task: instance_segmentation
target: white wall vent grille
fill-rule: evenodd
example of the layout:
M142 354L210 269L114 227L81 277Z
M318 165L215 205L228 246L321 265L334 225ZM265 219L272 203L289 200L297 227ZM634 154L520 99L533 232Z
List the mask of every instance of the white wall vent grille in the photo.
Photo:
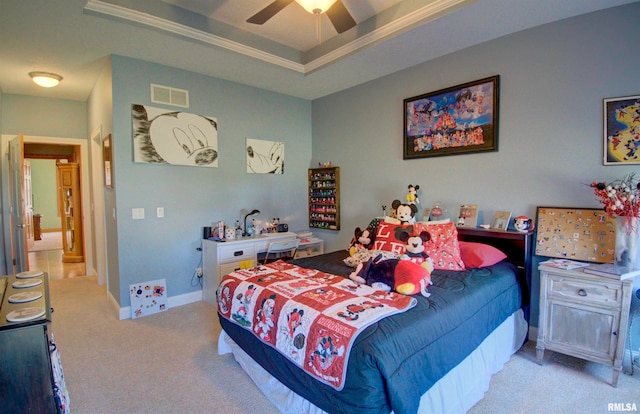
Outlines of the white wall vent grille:
M158 103L188 108L189 106L189 93L188 91L155 84L151 84L151 102Z

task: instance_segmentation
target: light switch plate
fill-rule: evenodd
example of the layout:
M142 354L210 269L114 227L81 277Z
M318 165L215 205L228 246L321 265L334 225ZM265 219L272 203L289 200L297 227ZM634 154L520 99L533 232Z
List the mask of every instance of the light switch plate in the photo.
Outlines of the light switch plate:
M163 218L164 216L164 207L157 207L157 218Z
M132 211L132 219L135 220L140 219L144 219L145 217L144 208L133 208Z

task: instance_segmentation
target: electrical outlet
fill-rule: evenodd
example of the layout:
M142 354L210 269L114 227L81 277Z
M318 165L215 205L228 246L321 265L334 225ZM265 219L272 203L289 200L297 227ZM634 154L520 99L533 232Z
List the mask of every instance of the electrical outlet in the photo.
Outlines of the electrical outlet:
M195 272L197 277L200 278L203 276L202 268L198 267L199 268L196 268Z

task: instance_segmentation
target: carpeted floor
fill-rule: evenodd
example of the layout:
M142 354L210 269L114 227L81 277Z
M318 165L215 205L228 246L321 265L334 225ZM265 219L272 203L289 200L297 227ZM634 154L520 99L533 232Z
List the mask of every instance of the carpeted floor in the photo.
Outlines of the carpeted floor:
M75 414L164 413L215 413L236 414L253 413L276 414L276 410L254 385L231 356L217 356L217 337L220 330L214 308L203 302L193 303L135 320L117 320L114 311L107 301L105 288L97 285L95 276L51 281L51 304L54 309L52 329L60 350L66 382L70 393L71 412ZM545 353L545 365L539 366L535 361L535 344L529 341L506 365L504 370L494 376L485 398L469 411L474 414L494 413L577 413L598 414L608 412L608 403L636 403L640 411L640 374L637 368L634 376L621 374L617 388L610 387L611 370L606 367L550 352Z

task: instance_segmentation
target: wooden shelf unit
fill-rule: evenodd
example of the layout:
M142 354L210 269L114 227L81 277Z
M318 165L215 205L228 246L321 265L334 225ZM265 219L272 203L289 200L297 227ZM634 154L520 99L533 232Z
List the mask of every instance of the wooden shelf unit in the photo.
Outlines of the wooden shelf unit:
M317 229L340 230L340 174L339 167L327 167L325 168L312 168L308 170L308 187L309 227Z
M82 217L79 167L79 163L61 163L57 162L58 180L58 192L61 223L63 238L63 252L62 261L65 263L79 263L84 262L83 246L84 242L83 240Z

